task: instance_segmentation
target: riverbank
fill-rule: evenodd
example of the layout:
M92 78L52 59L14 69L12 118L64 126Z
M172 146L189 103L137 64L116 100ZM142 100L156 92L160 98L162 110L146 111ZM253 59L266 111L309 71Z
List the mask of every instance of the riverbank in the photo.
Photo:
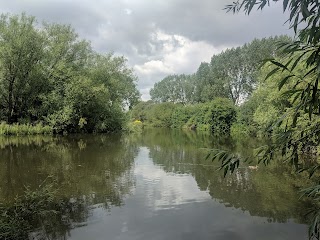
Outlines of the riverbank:
M26 135L35 135L39 134L48 135L53 134L53 128L50 126L39 123L34 125L30 124L8 124L4 122L0 123L0 136L6 136L11 135L15 136Z

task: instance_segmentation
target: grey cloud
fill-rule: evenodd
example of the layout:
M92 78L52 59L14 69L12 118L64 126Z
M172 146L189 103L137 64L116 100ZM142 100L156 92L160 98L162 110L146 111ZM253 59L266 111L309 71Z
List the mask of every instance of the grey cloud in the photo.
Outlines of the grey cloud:
M24 11L45 20L72 24L84 37L94 41L99 37L99 28L105 28L109 33L108 42L100 43L97 48L101 51L117 51L119 49L128 53L133 53L131 43L136 47L137 54L142 55L147 55L152 53L152 49L147 45L151 40L151 34L154 29L158 28L170 34L179 34L195 41L204 40L216 46L224 45L227 46L238 45L251 40L255 37L261 37L284 33L287 27L282 26L286 19L282 13L280 4L265 9L263 13L255 12L249 17L242 14L226 14L223 8L228 1L222 0L203 0L199 1L189 0L179 0L169 1L157 0L149 1L145 0L129 1L122 0L116 1L91 1L87 0L73 1L57 1L49 0L45 1L35 0L20 1L16 0L0 0L2 9L13 12L19 12ZM126 8L132 11L130 15L126 14Z
M232 1L203 1L203 4L199 4L198 1L186 0L188 1L177 1L174 9L182 9L174 13L168 15L173 17L169 21L159 22L160 28L169 29L172 31L188 37L193 40L205 40L217 46L222 45L228 45L241 44L251 40L256 37L263 37L283 33L286 28L282 26L286 20L286 16L282 14L281 4L276 4L269 8L267 8L262 12L254 12L248 17L242 13L234 15L230 13L227 14L223 9L226 3ZM176 24L170 24L175 20L176 20Z

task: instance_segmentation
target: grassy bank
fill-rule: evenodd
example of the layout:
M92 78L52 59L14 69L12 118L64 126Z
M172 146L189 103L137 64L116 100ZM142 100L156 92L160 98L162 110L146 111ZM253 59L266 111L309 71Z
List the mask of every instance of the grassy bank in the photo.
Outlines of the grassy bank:
M11 135L17 136L22 135L27 135L46 134L52 134L53 132L53 128L50 126L45 126L41 124L43 123L39 123L35 125L27 124L13 124L11 125L4 122L3 122L1 123L0 124L0 136Z

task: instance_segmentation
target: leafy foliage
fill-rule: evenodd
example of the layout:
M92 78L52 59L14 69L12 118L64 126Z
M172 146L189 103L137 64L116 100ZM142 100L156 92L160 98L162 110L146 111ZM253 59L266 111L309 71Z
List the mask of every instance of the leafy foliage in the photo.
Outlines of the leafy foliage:
M260 160L267 164L280 154L292 164L298 172L308 171L310 176L316 176L316 171L319 170L319 164L317 160L317 148L320 143L319 134L320 128L319 119L320 111L319 82L320 74L319 70L320 62L320 36L319 32L320 24L320 5L318 1L310 0L283 0L283 12L289 12L289 22L296 35L295 41L291 43L284 43L280 46L284 55L281 59L271 59L270 62L274 65L274 69L266 77L273 77L280 72L285 75L278 82L278 89L288 88L284 94L285 98L291 106L287 108L284 115L274 124L271 130L278 129L278 134L274 136L274 141L264 148L259 151ZM227 11L231 11L236 12L243 11L248 14L255 8L261 9L273 2L279 2L276 0L263 0L259 1L255 0L239 0L231 4L226 6ZM319 222L319 211L312 211L312 223L309 230L310 239L320 239ZM307 196L313 198L317 204L318 200L314 193L318 191L320 185L314 185L305 192ZM306 162L305 155L306 151L309 155ZM303 68L305 71L298 71Z
M37 25L35 18L23 15L1 15L0 21L0 120L10 124L17 123L35 124L41 122L49 125L57 132L74 132L83 131L87 132L120 130L124 122L124 108L133 106L139 98L139 93L136 87L136 78L131 69L127 67L125 58L114 56L110 54L102 55L94 52L88 42L80 39L71 26L45 23L41 26Z
M217 135L229 135L231 126L236 118L236 111L234 105L229 99L218 98L211 102L191 105L187 105L168 103L153 103L152 101L139 103L132 109L131 114L132 119L142 121L145 126L157 127L186 128L196 130L194 129L211 132Z
M156 102L166 102L181 103L183 104L192 102L192 94L194 86L193 85L193 78L192 76L184 75L171 75L166 77L165 77L161 82L155 83L154 88L150 90L150 95L152 100Z
M167 102L167 103L156 104L151 101L147 101L149 102L141 102L139 103L132 109L131 114L131 118L134 120L138 120L144 123L144 125L148 126L149 127L167 127L167 128L171 126L171 119L174 109L175 111L176 106L175 104Z

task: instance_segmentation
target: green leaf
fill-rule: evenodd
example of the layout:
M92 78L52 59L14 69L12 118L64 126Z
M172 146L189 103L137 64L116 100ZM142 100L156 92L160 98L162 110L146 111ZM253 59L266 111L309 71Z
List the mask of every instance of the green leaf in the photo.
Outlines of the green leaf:
M278 85L278 89L281 90L284 85L285 83L286 85L286 83L290 78L296 76L294 75L289 75L287 76L283 79L282 79Z
M285 12L287 8L289 0L284 0L283 3L283 11Z
M312 167L309 173L309 177L310 179L319 168L320 170L320 166L319 165L315 165L317 166Z
M296 59L291 68L291 71L294 70L297 65L302 58L307 52L305 52L302 54Z
M303 1L301 4L301 11L304 18L306 18L310 16L310 13L305 3Z
M305 78L306 77L312 73L314 73L316 71L317 67L315 67L311 69L302 77Z
M226 166L224 169L224 178L227 174L229 169L229 166Z
M284 70L290 71L286 66L279 62L275 60L271 60L270 62L279 67L283 69Z
M266 80L273 75L278 71L281 69L278 67L269 72L265 78L265 80Z

